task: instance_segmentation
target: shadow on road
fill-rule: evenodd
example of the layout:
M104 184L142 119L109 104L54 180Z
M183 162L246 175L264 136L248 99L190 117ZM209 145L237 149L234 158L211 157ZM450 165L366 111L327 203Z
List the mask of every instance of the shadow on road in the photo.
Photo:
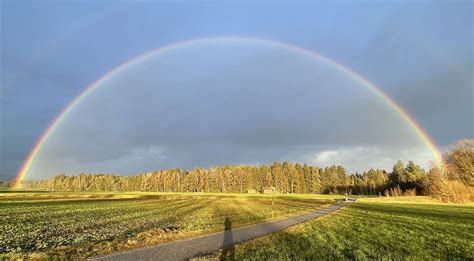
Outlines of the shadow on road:
M232 227L232 223L228 217L225 220L224 224L225 228L224 233L224 238L222 248L223 250L220 257L220 260L235 260L235 249L233 241Z

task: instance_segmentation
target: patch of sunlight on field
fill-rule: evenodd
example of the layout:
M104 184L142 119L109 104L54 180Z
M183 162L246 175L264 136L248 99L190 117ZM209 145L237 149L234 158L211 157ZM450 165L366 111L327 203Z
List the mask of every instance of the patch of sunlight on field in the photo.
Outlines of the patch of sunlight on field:
M381 203L385 203L414 204L412 203L421 204L440 204L455 205L459 205L474 206L474 202L460 204L448 203L444 203L428 196L403 196L401 197L367 197L358 199L359 202L366 202Z
M385 203L420 203L435 204L440 203L428 196L412 196L392 197L386 197L384 196L382 197L363 198L359 199L360 202L364 202Z
M239 198L243 199L250 198L273 198L300 199L326 199L331 200L344 198L344 196L337 194L330 195L314 194L262 194L258 193L254 194L230 193L205 193L183 192L143 192L139 191L135 192L71 192L49 191L31 191L33 190L15 191L10 190L8 191L0 191L0 200L39 200L50 199L54 200L81 199L90 199L103 198L116 199L139 198L166 196L166 197L175 196L204 197L218 197Z

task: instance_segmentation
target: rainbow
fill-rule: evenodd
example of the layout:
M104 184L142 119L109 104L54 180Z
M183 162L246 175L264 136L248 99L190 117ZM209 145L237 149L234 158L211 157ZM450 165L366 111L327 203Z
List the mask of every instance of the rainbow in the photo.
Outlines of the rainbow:
M406 111L398 104L375 85L352 70L314 51L303 48L295 45L274 40L268 40L254 37L232 36L223 36L219 37L210 37L193 39L164 46L150 51L140 55L122 64L108 72L90 85L79 95L62 111L58 115L44 132L24 162L14 181L13 188L17 189L21 187L21 181L25 179L32 165L44 144L54 131L61 124L71 111L98 88L103 83L130 67L145 61L152 56L207 41L220 41L227 42L240 41L253 42L253 43L285 48L296 52L325 63L340 71L369 90L373 94L378 97L400 117L410 128L410 129L429 150L432 154L436 164L442 166L442 157L440 152L433 141L429 136L407 111Z

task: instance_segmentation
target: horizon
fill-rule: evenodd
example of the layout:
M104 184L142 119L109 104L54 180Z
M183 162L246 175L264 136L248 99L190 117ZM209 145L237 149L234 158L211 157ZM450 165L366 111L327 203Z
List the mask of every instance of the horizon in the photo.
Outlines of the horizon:
M271 167L274 163L278 163L282 164L286 162L293 165L299 164L301 167L306 166L316 168L323 170L333 167L344 167L347 176L361 175L368 172L372 170L385 172L388 176L392 172L393 168L391 169L387 169L371 168L364 170L361 172L348 172L346 168L342 165L333 164L331 165L321 166L313 165L305 163L288 161L275 161L271 163L251 164L221 165L217 165L206 167L200 166L196 166L190 169L178 167L173 167L162 169L156 169L145 171L129 174L106 172L101 173L87 172L84 171L79 173L65 174L67 173L57 173L53 175L40 179L0 180L0 182L15 182L16 186L20 186L22 182L33 182L37 181L46 180L54 177L63 175L69 177L78 176L82 174L91 175L101 175L124 176L134 176L145 175L151 173L163 171L176 170L176 169L181 170L188 172L198 169L208 170L229 167L255 167L259 168L264 166ZM405 166L411 161L416 165L421 167L423 171L427 172L427 170L414 161L410 160L406 162L400 160ZM398 160L392 164L394 165L398 163Z

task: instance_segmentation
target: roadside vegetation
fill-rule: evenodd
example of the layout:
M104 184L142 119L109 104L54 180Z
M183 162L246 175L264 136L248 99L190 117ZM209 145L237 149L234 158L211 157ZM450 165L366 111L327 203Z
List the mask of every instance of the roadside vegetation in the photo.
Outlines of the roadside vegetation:
M212 259L223 258L241 260L310 260L333 259L399 259L429 260L433 259L450 260L456 259L465 260L471 260L474 256L474 204L453 205L434 202L427 197L411 197L389 198L380 198L362 199L348 207L340 210L333 214L263 237L237 245L230 251L221 251L199 259Z
M224 219L230 218L236 227L278 218L316 209L334 201L324 196L310 195L274 196L272 208L272 197L263 195L201 194L127 193L60 193L34 192L30 191L25 193L11 192L0 192L0 258L49 258L53 257L70 258L80 258L164 242L219 231L224 228Z

